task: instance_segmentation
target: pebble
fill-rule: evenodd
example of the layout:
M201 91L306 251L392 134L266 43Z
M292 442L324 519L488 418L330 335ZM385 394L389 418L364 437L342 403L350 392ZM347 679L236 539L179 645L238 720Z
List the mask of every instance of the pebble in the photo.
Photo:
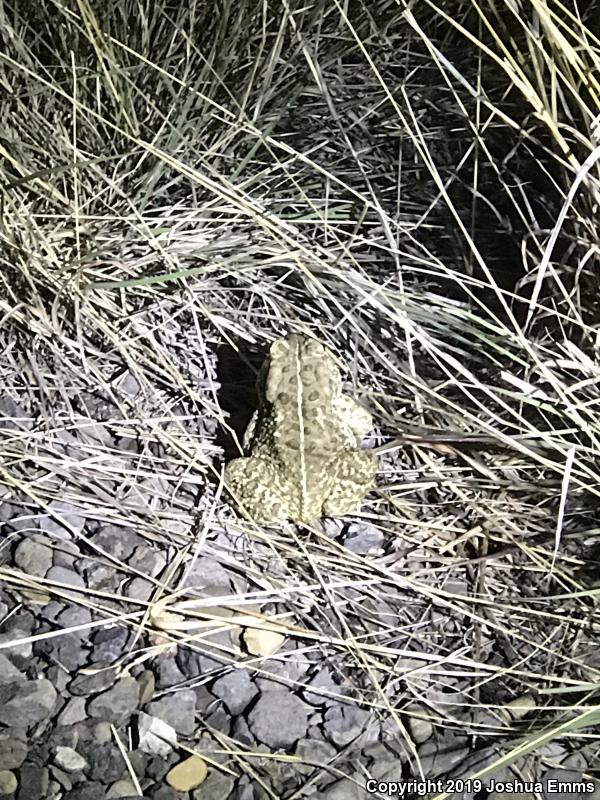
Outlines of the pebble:
M317 691L309 691L304 688L303 695L305 700L312 705L330 704L332 702L338 702L328 695L339 695L341 692L340 686L336 682L330 669L324 667L318 670L310 680L305 685ZM317 689L324 689L328 694L320 693Z
M177 742L177 735L175 730L163 720L140 711L138 718L138 745L141 750L149 754L167 757Z
M26 680L25 674L15 666L9 658L0 651L0 685Z
M45 576L52 566L53 562L53 551L50 545L50 539L42 535L36 534L23 540L19 543L15 551L14 560L18 567L29 575L41 577Z
M48 572L46 576L49 581L53 581L70 586L82 588L86 585L83 579L78 573L71 569L60 566L53 566Z
M68 688L70 693L77 696L85 696L98 693L108 689L115 684L115 669L105 669L106 664L100 663L93 663L90 667L90 673L81 672L69 683Z
M73 539L73 534L70 529L71 528L79 534L83 529L85 520L82 509L70 503L58 500L54 500L48 505L52 512L62 518L70 528L66 526L50 515L44 515L39 518L39 523L41 530L53 537L61 539Z
M68 772L74 772L83 770L87 765L87 760L73 749L74 748L63 746L56 746L55 751L54 760L57 765Z
M27 763L22 765L19 775L19 796L27 800L46 800L49 780L49 775L48 770L44 767L40 767Z
M225 590L226 594L230 589L230 573L223 565L221 561L211 556L201 556L195 559L190 570L186 572L180 588L193 587L202 589L203 594L213 595L221 593L207 591L208 587L213 588L218 587Z
M245 645L249 653L253 655L267 657L271 656L279 650L285 641L286 637L282 634L277 632L261 628L246 628L243 635Z
M328 708L324 716L323 729L327 738L339 747L345 746L358 737L365 729L370 718L370 712L355 705L343 703L336 703Z
M167 695L159 700L151 702L147 708L148 714L157 717L182 734L189 735L193 734L196 728L195 719L196 696L193 690L189 689Z
M109 784L119 779L123 778L126 771L126 767L120 749L111 741L101 743L95 742L89 744L86 751L89 763L89 768L88 773L92 781L98 781L104 784Z
M366 555L370 553L379 553L383 547L385 538L383 533L375 528L368 525L360 524L351 524L348 529L344 542L345 547L356 554L362 555Z
M17 644L12 644L2 649L6 654L12 657L19 656L25 659L31 658L33 650L31 642L24 641L32 635L33 625L33 619L29 620L23 620L20 624L16 624L8 630L5 630L0 633L0 644L7 645L13 642L20 642Z
M178 764L169 771L166 776L167 783L174 789L181 792L188 792L197 787L206 779L208 772L206 762L199 756L195 755L186 759Z
M111 722L116 725L126 724L138 706L139 692L136 680L130 676L123 676L111 688L96 697L89 703L88 710L89 716Z
M31 417L20 404L16 402L8 395L4 395L0 397L0 420L3 429L10 430L31 430L34 423Z
M139 705L143 706L150 702L155 692L155 678L154 673L150 670L144 670L137 678L139 689Z
M295 695L285 691L264 691L260 696L248 715L248 722L250 729L259 741L274 749L289 749L298 740L305 737L307 729L309 716L314 710ZM273 724L273 720L277 720L277 725Z
M94 726L93 733L93 737L95 742L102 745L112 741L113 738L110 723L106 721L100 721Z
M463 763L471 751L470 747L467 742L467 737L458 735L446 735L442 737L433 737L423 744L419 751L419 757L424 775L434 778L443 775L451 774L458 765Z
M236 716L242 713L258 693L258 689L256 685L250 677L247 670L241 669L233 669L233 670L217 680L212 687L212 693L221 699L225 704L232 715Z
M137 798L139 797L137 789L131 780L123 779L115 782L111 785L106 794L107 800L111 800L119 798Z
M0 795L8 795L12 794L16 791L18 783L15 774L11 771L2 769L0 772Z
M93 636L93 644L92 659L99 662L104 661L110 663L117 661L122 655L126 649L131 636L130 632L125 628L119 626L100 630Z
M5 730L0 729L0 765L6 769L18 769L26 759L28 751L26 740L27 739L25 729L11 728L13 729Z
M433 725L429 720L414 716L408 716L407 725L411 735L412 740L417 744L421 744L428 740L433 734ZM410 705L407 709L407 711L423 715L427 713L420 705Z
M592 793L586 792L564 790L561 792L549 791L548 782L553 781L563 784L565 787L583 784L590 780L578 771L556 768L546 771L541 778L542 782L545 787L543 794L545 800L563 800L595 800L600 794L600 784L598 784L598 794L595 790Z
M58 717L57 724L61 726L70 726L82 721L87 718L85 707L86 703L85 698L81 697L72 697L67 703L61 712Z
M305 763L298 764L296 768L301 774L309 774L315 770L315 764L325 765L334 760L338 752L334 746L328 742L316 739L302 739L296 744L295 755Z
M102 783L98 782L86 781L85 783L79 784L63 796L63 800L103 800L106 796L106 788ZM141 800L141 798L137 798L137 800Z
M234 785L234 778L213 768L198 790L192 792L192 800L210 800L216 798L230 798Z
M134 577L125 584L124 592L125 596L146 602L150 601L154 591L154 584L150 581L141 577Z
M143 543L144 540L140 537L131 529L111 524L107 524L100 527L94 534L89 537L91 542L99 548L111 554L118 560L127 562L138 545Z
M0 706L0 723L10 727L17 719L20 726L30 727L48 718L53 711L57 696L57 692L51 682L46 679L42 678L34 681L24 681L7 685L7 691Z
M500 712L505 719L510 720L517 720L522 718L525 716L537 706L534 697L530 694L526 694L519 697L515 698L508 702Z

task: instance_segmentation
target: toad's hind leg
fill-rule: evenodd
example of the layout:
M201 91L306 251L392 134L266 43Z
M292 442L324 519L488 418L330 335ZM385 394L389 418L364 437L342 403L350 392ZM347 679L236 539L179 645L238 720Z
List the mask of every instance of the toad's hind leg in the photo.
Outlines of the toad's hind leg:
M325 500L323 506L323 511L326 516L341 516L356 511L365 495L374 485L377 464L375 456L371 450L345 451L336 458L335 467L335 476L332 489Z
M290 510L284 499L286 495L286 481L281 475L276 464L269 459L254 456L235 459L226 466L224 477L226 486L233 498L241 509L257 523L266 524L281 524L290 518Z

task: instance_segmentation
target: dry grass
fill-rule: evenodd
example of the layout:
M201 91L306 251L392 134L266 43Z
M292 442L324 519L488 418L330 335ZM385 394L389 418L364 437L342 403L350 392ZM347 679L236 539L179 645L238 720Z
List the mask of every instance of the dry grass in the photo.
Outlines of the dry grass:
M352 701L371 709L403 744L416 776L421 767L406 727L411 717L430 720L438 732L468 732L496 770L508 762L526 775L534 762L552 766L558 752L541 747L550 740L567 750L581 748L598 764L598 630L598 377L599 43L574 4L535 0L454 4L341 4L337 2L217 5L218 13L163 4L94 4L0 6L2 170L0 321L2 389L35 421L0 432L0 490L32 525L56 498L83 509L87 519L128 526L164 550L170 567L150 580L154 589L148 602L89 590L75 595L101 619L134 626L141 634L128 660L143 661L165 646L159 634L206 651L211 606L251 607L295 645L285 656L334 665ZM340 527L321 532L259 529L239 519L227 502L220 479L229 412L246 412L253 387L222 367L225 345L255 366L270 341L289 331L302 331L325 341L348 364L348 386L374 411L382 454L378 491L365 503L360 520L386 536L382 552L357 557L336 539ZM238 594L190 608L177 593L190 562L209 554L239 577ZM6 567L1 575L14 595L33 588L60 599L67 590ZM223 658L268 676L274 662L246 656L233 644ZM259 783L250 755L222 735L218 740ZM129 578L136 570L83 542L89 558L114 564ZM194 623L179 630L151 611L160 605ZM526 716L506 713L507 703L527 695L534 699Z

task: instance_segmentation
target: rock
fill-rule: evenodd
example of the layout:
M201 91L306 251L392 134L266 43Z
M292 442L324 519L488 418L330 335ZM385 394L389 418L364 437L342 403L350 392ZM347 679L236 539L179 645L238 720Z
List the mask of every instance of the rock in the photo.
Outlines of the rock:
M15 551L14 558L15 562L19 568L29 575L41 577L45 576L52 566L53 560L53 551L50 545L50 541L47 537L36 534L21 541Z
M295 751L295 755L304 761L296 766L296 770L304 775L310 774L316 770L321 769L336 757L338 750L328 742L316 739L303 739L298 741Z
M228 662L221 656L215 652L214 656L196 652L189 647L178 648L176 655L176 663L182 677L178 682L187 680L191 677L195 677L201 675L205 678L209 677L213 672L215 678L222 674L223 666ZM162 687L163 676L161 671L158 683ZM220 643L230 646L229 641ZM227 632L224 633L227 638Z
M150 670L144 670L137 678L140 695L139 696L139 703L141 707L151 701L155 691L155 678L154 673Z
M116 672L114 669L108 668L106 664L101 662L92 664L89 668L89 673L80 673L69 683L68 688L70 693L77 696L86 696L98 693L109 688L115 684Z
M32 635L33 621L32 619L30 628L20 624L16 625L9 630L6 630L0 633L0 644L5 645L3 651L8 655L12 657L17 656L27 659L31 658L32 654L32 643L27 641L21 641L27 639ZM9 644L14 642L16 644Z
M119 376L115 382L115 384L122 393L129 395L129 397L134 398L141 390L141 385L133 373L129 369Z
M591 798L598 797L600 791L591 793L587 791L582 791L584 785L589 782L592 783L591 779L585 777L580 772L562 769L552 769L545 772L541 778L544 787L543 796L546 800L591 800ZM596 789L599 789L600 784L597 784Z
M14 773L8 770L1 769L0 772L0 796L13 794L16 790L18 785L17 779Z
M145 713L141 712L138 716L138 730L139 748L145 752L154 755L159 755L163 757L167 757L177 742L177 736L175 730L163 720Z
M223 589L222 593L227 594L230 590L230 575L228 571L219 560L211 556L201 555L194 562L190 570L186 572L185 576L180 588L194 587L200 590L205 594L216 596L222 592L206 592L207 587Z
M91 717L98 718L119 725L126 724L138 706L139 692L135 679L130 676L124 676L117 681L112 688L97 696L89 703L88 712Z
M207 766L205 761L199 756L195 755L186 759L178 764L169 771L166 776L167 783L174 789L181 792L188 792L203 783L207 776Z
M246 648L251 655L269 657L279 650L285 641L285 636L280 633L262 628L246 628L243 634L243 638Z
M53 559L54 566L60 566L71 570L75 570L75 564L81 553L80 549L77 543L71 540L62 539L58 542L54 542ZM80 563L85 564L89 562L85 559Z
M221 699L225 703L231 715L237 715L241 714L254 698L258 692L257 686L251 679L247 670L241 669L234 669L213 683L212 693Z
M136 547L134 552L128 561L128 565L133 569L150 577L154 577L163 571L165 566L165 560L163 555L159 552L146 545Z
M128 645L131 635L129 631L125 628L119 627L115 627L100 630L93 636L93 646L92 657L94 661L104 661L112 663L118 660L123 654Z
M193 690L189 689L165 696L159 700L150 703L147 708L148 714L159 718L180 733L187 735L193 734L196 728L194 715L195 711L196 696Z
M25 729L17 728L0 730L0 764L2 768L9 769L18 769L26 759L28 751L27 744L27 738Z
M8 395L2 395L0 398L0 429L11 430L31 430L34 423L31 417L20 404L16 402Z
M157 790L153 791L152 800L182 800L183 796L183 793L175 791L173 788L165 784L165 785L160 786ZM186 800L189 795L186 792Z
M111 726L109 722L104 721L100 721L93 727L93 738L96 743L102 745L113 741Z
M19 774L19 799L28 800L46 800L49 780L49 775L48 770L44 767L40 767L27 763L22 765Z
M116 571L114 566L100 563L91 563L81 560L79 568L85 575L85 582L89 589L113 593L118 592L120 580L122 573Z
M248 715L248 721L250 729L257 739L273 749L290 748L297 740L305 737L308 723L308 718L313 710L295 695L285 691L274 691L264 691ZM275 719L278 724L272 724Z
M0 686L0 723L10 727L16 720L20 726L30 727L37 723L47 719L53 711L57 696L54 686L45 678L32 681L14 682Z
M67 672L77 672L80 667L88 661L87 647L88 631L84 629L65 633L61 636L45 639L36 643L36 653L44 653L49 656L49 661L60 663ZM54 615L60 629L65 630L79 626L87 626L91 621L91 614L89 609L72 604L63 608L56 603L49 603L41 613L45 618L50 620ZM50 570L49 575L55 570L64 569L59 567L54 567ZM54 614L57 609L58 613Z
M76 571L60 566L54 566L47 573L46 577L49 581L53 581L70 586L82 588L86 585L82 577Z
M168 758L157 756L151 759L148 763L144 772L145 777L152 779L157 783L163 783L167 772L174 765L176 758L174 754Z
M151 760L147 754L138 749L132 751L129 751L128 756L127 756L134 774L139 777L142 782L146 780L148 776L148 766ZM128 771L122 778L125 780L130 776Z
M51 536L61 539L69 539L73 538L73 531L80 533L83 529L85 522L85 518L82 509L70 503L64 501L54 500L49 505L50 510L67 524L66 526L49 514L40 517L39 523L41 530Z
M58 717L57 724L61 726L70 726L82 721L87 718L85 707L86 703L84 697L72 697L67 703L61 712Z
M0 685L9 683L13 683L26 680L26 674L17 668L7 656L0 652Z
M216 697L207 689L205 684L195 686L194 691L196 698L196 708L199 713L203 715L207 714L214 706L216 702Z
M331 695L338 695L342 693L340 687L336 682L332 672L329 668L323 667L306 683L303 692L304 699L309 703L313 705L331 704L333 702L339 702ZM322 689L327 693L322 693L317 690ZM313 691L308 691L308 687L315 690Z
M369 553L376 553L380 552L383 546L385 538L383 533L377 529L369 525L361 524L351 524L344 541L344 545L353 552L360 555L365 555Z
M213 768L197 791L192 791L192 800L214 800L217 798L222 799L229 798L233 790L234 784L234 778Z
M63 800L106 800L106 788L103 784L98 782L86 781L85 783L79 784L66 794L64 796ZM136 798L136 800L141 800L141 798Z
M70 791L73 787L73 782L69 773L64 770L59 768L55 763L51 768L51 775L66 791Z
M343 747L358 737L366 728L370 719L370 712L355 705L343 703L337 703L328 708L325 714L323 726L324 732L328 739L339 747Z
M236 800L257 800L254 790L253 786L247 782L243 782L248 780L247 776L243 776L238 782L236 793L234 796Z
M144 543L143 538L138 535L131 529L111 524L106 525L102 525L94 534L89 537L92 544L100 549L109 553L119 560L124 562L128 562L136 547Z
M157 684L160 689L164 689L183 682L198 675L199 671L187 673L187 670L182 671L180 670L175 657L165 654L154 660L153 665Z
M448 734L443 736L433 737L424 743L419 750L419 757L423 774L431 778L436 778L441 775L452 774L452 770L458 765L463 763L469 754L471 749L467 743L467 737Z
M412 740L417 744L421 744L429 739L433 734L433 726L429 719L425 719L420 716L411 716L408 717L407 725L411 735ZM423 716L427 713L423 708L417 705L410 705L406 710Z
M112 800L113 798L123 800L126 798L136 798L136 800L140 800L137 789L131 780L124 779L115 782L111 785L106 794L107 800Z
M89 764L88 774L92 781L98 781L104 784L109 784L124 777L127 770L120 751L118 747L110 741L102 743L94 742L86 748L86 753Z
M75 772L83 770L87 765L87 760L73 749L74 748L63 746L56 746L55 751L54 760L57 765L68 772Z
M500 712L505 719L510 720L517 720L522 718L535 708L536 704L535 700L531 694L526 694L519 697L515 698L508 702Z
M241 744L248 747L253 747L256 741L255 737L250 730L247 722L245 716L238 716L233 718L230 733L231 737Z
M154 584L150 581L140 577L136 577L127 582L124 591L125 596L146 602L150 601L154 591Z

